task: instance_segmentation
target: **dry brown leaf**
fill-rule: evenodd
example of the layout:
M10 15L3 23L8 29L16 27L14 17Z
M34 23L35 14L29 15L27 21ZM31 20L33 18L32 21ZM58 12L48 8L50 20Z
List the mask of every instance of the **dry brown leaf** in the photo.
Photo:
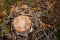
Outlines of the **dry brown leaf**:
M48 1L46 1L46 5L49 10L53 5L53 4Z
M38 11L36 10L41 10L41 8L39 7L34 7L31 9Z
M38 18L38 19L40 23L40 28L44 29L49 28L53 29L54 27L54 25L45 23L43 22Z
M40 23L40 28L46 29L47 28L51 28L52 30L54 26L49 24L43 23L41 25Z
M21 8L28 8L28 5L21 5Z
M11 8L11 12L14 14L18 12L19 12L19 8L14 6Z
M0 14L0 19L4 20L5 18L5 14L6 13L2 12Z

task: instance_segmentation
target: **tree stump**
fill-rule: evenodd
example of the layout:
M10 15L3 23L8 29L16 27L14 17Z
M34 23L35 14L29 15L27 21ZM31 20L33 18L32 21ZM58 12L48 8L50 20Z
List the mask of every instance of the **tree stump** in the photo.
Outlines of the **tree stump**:
M29 17L27 16L19 15L21 16L19 16L14 19L13 24L15 26L13 26L17 32L25 32L29 30L31 26L31 21Z

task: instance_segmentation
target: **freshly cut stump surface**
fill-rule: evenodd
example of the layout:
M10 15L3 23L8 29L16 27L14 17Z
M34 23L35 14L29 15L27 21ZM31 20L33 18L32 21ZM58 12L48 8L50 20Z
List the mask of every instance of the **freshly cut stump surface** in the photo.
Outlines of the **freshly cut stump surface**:
M15 26L13 26L17 32L25 32L29 30L31 26L31 21L29 17L27 16L19 15L21 16L19 16L14 19L13 24Z

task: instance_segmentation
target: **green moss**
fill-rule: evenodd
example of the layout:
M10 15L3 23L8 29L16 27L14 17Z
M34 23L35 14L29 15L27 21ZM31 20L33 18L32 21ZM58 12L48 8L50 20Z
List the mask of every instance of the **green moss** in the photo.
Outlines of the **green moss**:
M60 23L57 23L57 26L60 27Z
M9 7L9 3L5 0L3 0L3 8L8 8Z
M0 18L0 23L1 25L2 21Z
M36 4L39 5L36 3L40 3L40 0L26 0L24 1L28 3L26 4L29 4L31 6L35 6Z
M2 35L2 31L0 31L0 35Z
M57 31L57 36L58 40L60 40L60 30Z
M11 30L10 29L10 25L5 25L7 24L3 25L3 29L4 29L6 34L9 34Z
M11 4L12 5L16 3L12 1L14 0L3 0L3 7L4 9L9 8L10 8Z

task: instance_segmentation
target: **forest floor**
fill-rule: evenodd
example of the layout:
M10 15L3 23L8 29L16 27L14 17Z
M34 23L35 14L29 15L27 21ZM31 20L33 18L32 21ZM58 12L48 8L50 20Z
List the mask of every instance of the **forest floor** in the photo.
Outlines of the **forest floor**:
M60 33L59 35L60 31L60 11L59 13L60 9L60 0L0 0L0 40L60 40ZM15 32L12 25L11 25L15 17L16 19L17 16L21 16L19 15L24 15L30 17L32 21L32 25L31 26L33 25L33 31L29 33L25 32L27 33L27 36L18 35L16 32L16 30ZM26 35L24 33L21 34ZM25 13L22 13L23 12Z

